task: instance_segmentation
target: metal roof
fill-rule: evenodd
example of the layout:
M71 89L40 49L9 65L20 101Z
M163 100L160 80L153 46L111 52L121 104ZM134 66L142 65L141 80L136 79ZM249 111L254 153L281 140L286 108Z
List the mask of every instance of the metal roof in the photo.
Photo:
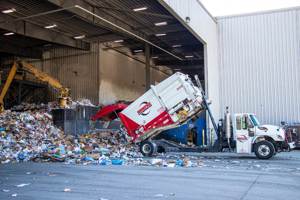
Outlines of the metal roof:
M204 78L203 67L203 44L196 38L163 6L156 0L104 0L100 1L96 0L66 0L62 1L58 0L42 0L38 1L34 0L5 0L0 2L0 10L15 8L15 12L7 14L0 14L0 27L3 30L11 30L16 31L17 35L21 35L32 38L27 42L19 38L27 48L40 48L38 44L42 47L46 44L61 44L77 48L88 49L88 43L96 41L111 43L116 40L123 40L123 43L111 44L112 48L121 48L124 46L130 49L132 54L135 54L135 50L144 49L144 42L105 22L96 17L96 15L109 21L149 41L165 50L171 54L169 54L154 47L150 48L155 65L164 65L169 67L175 71L179 70L191 74L199 74L202 80ZM94 14L94 16L82 10L74 8L76 4ZM74 40L73 36L86 35L83 40ZM147 6L146 10L135 12L133 9ZM17 33L19 27L23 26L27 28L30 24L31 30L23 29ZM44 26L56 24L56 27L52 29L45 29ZM167 22L166 26L154 26L159 22ZM0 35L0 41L6 40L2 34ZM183 60L180 60L171 55L172 53ZM158 36L155 34L167 34L164 36ZM45 38L46 42L40 42ZM63 37L65 39L58 39ZM62 8L66 8L59 11Z

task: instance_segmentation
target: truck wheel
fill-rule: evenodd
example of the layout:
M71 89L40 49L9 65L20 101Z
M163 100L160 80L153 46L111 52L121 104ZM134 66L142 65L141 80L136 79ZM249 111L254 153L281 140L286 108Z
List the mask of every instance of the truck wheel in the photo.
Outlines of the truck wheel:
M259 142L254 145L254 151L257 158L262 159L268 159L272 157L275 153L275 149L274 145L270 142L265 140L266 141L263 141Z
M157 147L155 143L148 141L141 143L140 148L141 153L145 156L149 157L153 155L155 152L156 154L157 148Z

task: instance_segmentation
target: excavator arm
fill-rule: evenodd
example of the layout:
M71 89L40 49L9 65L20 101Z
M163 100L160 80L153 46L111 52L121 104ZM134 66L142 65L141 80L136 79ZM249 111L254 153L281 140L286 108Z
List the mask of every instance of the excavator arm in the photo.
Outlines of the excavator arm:
M47 83L56 90L58 91L59 95L58 97L59 101L60 107L65 108L70 100L70 92L69 88L63 87L61 83L56 79L47 74L47 73L43 72L35 67L31 64L24 62L14 62L14 63L9 73L8 77L2 90L0 94L0 111L1 113L4 109L4 98L12 82L15 77L16 73L19 68L24 70L25 71L30 73L40 80Z
M20 62L20 65L22 69L30 73L40 80L44 82L46 82L52 87L58 91L61 107L65 107L65 103L68 103L66 102L61 102L65 100L67 101L68 99L66 98L70 98L70 92L69 88L63 87L61 83L56 79L47 74L48 73L43 72L35 67L31 64L24 62Z
M6 81L1 92L0 97L0 112L3 112L4 110L4 98L13 80L15 76L17 71L18 65L15 61L10 71Z

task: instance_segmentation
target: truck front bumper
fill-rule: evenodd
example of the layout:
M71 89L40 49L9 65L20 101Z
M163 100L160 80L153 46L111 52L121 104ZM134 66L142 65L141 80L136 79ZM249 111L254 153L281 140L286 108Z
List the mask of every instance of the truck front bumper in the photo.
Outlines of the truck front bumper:
M295 148L296 148L295 142L292 142L282 141L280 142L276 142L276 146L277 152L284 151L290 151L294 149Z
M295 142L289 142L291 143L286 143L288 144L290 149L292 149L296 148L296 146Z

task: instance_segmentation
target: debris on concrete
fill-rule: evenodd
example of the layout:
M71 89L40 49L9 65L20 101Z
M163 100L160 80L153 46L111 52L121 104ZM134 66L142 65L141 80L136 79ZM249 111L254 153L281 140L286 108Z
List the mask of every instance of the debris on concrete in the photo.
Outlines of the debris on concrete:
M80 99L76 101L72 101L67 104L69 105L66 105L66 108L74 109L75 108L78 106L87 106L96 107L96 105L95 105L88 99ZM54 102L49 102L47 106L51 109L55 109L60 108L59 103L56 101L52 101Z
M76 105L85 106L90 106L95 107L95 105L88 99L79 99L79 100L74 102L73 100L72 105L74 106L78 106Z
M229 157L233 154L228 153L228 158L222 153L223 156L204 156L194 156L191 154L160 154L153 158L143 157L139 151L139 147L129 142L124 134L120 131L104 129L77 136L71 135L67 135L53 124L52 115L48 112L53 109L52 104L48 105L44 104L39 105L33 104L22 104L15 107L11 110L7 110L0 114L0 164L32 161L35 162L60 162L67 165L76 164L106 166L111 165L118 166L122 165L139 166L149 166L175 168L178 167L203 167L229 169L236 167L242 167L249 170L276 171L280 171L289 170L269 166L265 163L254 160L246 160ZM25 187L30 183L23 183L15 186L18 187ZM84 100L81 104L89 104L90 102ZM57 174L49 173L48 176L57 176ZM25 172L29 175L34 172ZM294 169L294 171L300 170L299 168ZM1 190L5 193L5 188Z
M24 187L30 185L30 183L24 183L16 185L16 187L20 187L18 188Z
M71 192L71 189L70 188L66 188L65 187L64 192Z
M155 195L154 196L154 197L159 198L165 197L164 196L164 194L157 194Z
M39 105L33 104L23 104L14 107L12 110L7 110L0 114L0 163L4 164L12 162L25 162L29 161L40 162L62 162L66 164L82 164L86 165L90 164L101 165L128 165L143 166L178 167L201 167L202 163L201 159L184 156L167 157L163 155L157 158L144 158L140 152L138 146L130 143L122 132L114 130L94 130L93 132L77 136L64 134L62 130L54 126L51 115L49 111L53 108L53 104L48 105L44 104ZM91 101L83 100L77 104L86 105L90 105Z
M159 166L163 164L163 160L161 159L154 158L150 160L150 164L153 165L158 165Z

